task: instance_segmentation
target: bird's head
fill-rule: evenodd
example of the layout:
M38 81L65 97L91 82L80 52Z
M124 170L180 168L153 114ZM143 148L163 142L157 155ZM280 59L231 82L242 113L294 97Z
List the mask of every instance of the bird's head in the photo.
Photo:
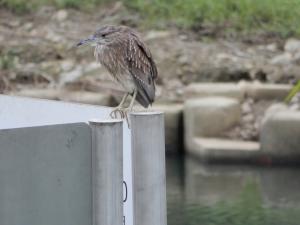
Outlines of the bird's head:
M76 46L79 46L88 44L95 45L95 44L102 45L110 44L111 43L118 40L126 28L121 26L119 26L107 25L100 28L92 35L89 36L89 37L78 42Z

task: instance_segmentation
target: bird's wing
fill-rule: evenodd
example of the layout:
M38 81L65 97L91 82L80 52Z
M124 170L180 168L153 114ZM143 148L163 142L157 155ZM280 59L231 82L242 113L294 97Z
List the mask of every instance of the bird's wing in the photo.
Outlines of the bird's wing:
M152 57L152 55L149 49L143 42L138 39L136 39L136 42L140 49L144 54L148 60L151 66L151 75L153 79L156 79L157 77L157 69Z
M140 97L147 102L148 102L147 106L153 102L155 97L155 85L154 81L157 77L157 69L149 50L137 37L129 38L129 42L127 50L128 62L128 68L130 73L131 73L138 88L138 95L137 101ZM145 104L140 103L143 105Z

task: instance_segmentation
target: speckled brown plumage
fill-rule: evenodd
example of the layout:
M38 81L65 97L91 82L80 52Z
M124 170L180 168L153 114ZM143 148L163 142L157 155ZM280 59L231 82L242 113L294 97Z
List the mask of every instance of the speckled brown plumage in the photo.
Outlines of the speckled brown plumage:
M146 108L155 101L155 80L157 77L157 69L152 57L150 50L147 47L142 41L138 34L131 28L123 26L104 26L99 29L89 38L78 43L80 45L90 42L96 42L94 54L96 58L109 72L114 78L123 88L128 93L133 96L133 102L136 95L136 100L143 106ZM124 97L121 103L124 103Z

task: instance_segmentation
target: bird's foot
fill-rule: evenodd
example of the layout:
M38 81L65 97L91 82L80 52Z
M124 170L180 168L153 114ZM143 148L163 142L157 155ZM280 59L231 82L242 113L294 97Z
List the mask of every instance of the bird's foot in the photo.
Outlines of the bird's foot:
M112 119L116 119L120 117L122 119L126 119L126 121L128 125L129 128L129 123L128 112L129 114L132 110L130 108L116 107L110 114L110 116Z
M125 108L121 107L116 107L112 112L111 110L110 117L113 119L117 119L119 116L122 120L125 116Z

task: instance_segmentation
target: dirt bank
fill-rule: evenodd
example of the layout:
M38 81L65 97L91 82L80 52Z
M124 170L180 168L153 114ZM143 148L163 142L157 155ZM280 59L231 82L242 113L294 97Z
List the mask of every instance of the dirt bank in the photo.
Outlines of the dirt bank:
M273 38L259 39L253 38L233 40L208 36L202 31L182 30L175 27L165 27L160 30L153 30L145 29L139 22L139 16L126 10L122 4L118 3L106 8L100 8L92 13L69 10L60 10L50 7L43 7L29 15L16 15L2 9L0 10L0 92L4 93L13 92L32 87L47 88L55 88L96 91L104 94L109 93L120 94L105 70L94 61L92 49L88 47L77 49L73 46L78 40L91 34L98 27L104 24L121 24L135 27L149 45L158 67L159 77L157 84L157 102L182 102L184 98L184 88L189 84L195 82L237 82L242 80L257 81L268 83L292 83L300 78L300 41L294 39L280 40ZM252 133L245 139L257 139L257 124L250 129ZM231 131L227 136L236 136L235 131ZM244 104L246 105L253 104L251 99Z

